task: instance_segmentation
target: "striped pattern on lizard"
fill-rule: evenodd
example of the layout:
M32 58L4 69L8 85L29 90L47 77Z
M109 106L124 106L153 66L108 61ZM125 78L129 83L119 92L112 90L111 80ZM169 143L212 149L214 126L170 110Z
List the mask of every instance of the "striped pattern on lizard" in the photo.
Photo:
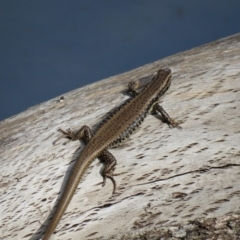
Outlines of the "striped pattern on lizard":
M116 160L112 154L107 149L118 146L132 134L137 127L139 127L149 113L159 112L162 116L163 120L171 127L181 128L178 123L171 119L162 107L158 104L158 100L162 97L169 88L171 83L171 70L167 68L164 69L160 69L149 84L144 87L141 91L137 91L138 83L136 82L130 82L129 86L129 90L133 96L124 103L114 110L100 123L98 128L95 133L92 133L89 127L85 126L75 133L69 129L66 131L59 129L63 137L67 138L74 141L78 139L83 138L86 143L85 147L82 151L75 164L72 172L68 179L60 200L57 204L49 223L46 227L46 230L42 240L46 240L50 238L67 208L82 177L86 170L93 161L94 159L99 158L104 165L104 167L101 173L104 185L107 177L112 180L114 186L113 191L115 193L116 185L113 175L116 165Z

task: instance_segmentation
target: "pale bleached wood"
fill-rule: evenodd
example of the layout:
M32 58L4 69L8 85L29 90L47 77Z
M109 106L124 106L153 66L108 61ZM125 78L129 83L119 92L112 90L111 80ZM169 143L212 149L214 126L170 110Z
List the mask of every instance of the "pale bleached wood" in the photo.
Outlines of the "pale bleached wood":
M239 211L240 203L240 138L240 33L233 36L160 60L120 75L109 78L64 94L64 102L59 102L58 97L33 107L0 123L0 137L1 193L0 197L1 207L0 239L38 239L36 232L48 216L58 195L66 172L69 168L69 163L74 160L79 153L79 141L71 142L66 145L61 141L53 147L52 142L58 137L57 128L70 128L75 130L86 124L91 127L99 122L104 114L121 103L128 97L122 94L130 80L139 79L141 83L147 83L159 68L170 67L173 73L171 86L161 103L172 118L182 122L182 130L171 129L157 117L149 116L138 131L122 147L111 150L118 162L116 171L117 193L112 197L112 183L108 180L105 188L101 187L100 165L97 160L89 168L60 223L51 239L88 239L112 235L120 235L127 232L184 224L196 218L209 218L225 216Z

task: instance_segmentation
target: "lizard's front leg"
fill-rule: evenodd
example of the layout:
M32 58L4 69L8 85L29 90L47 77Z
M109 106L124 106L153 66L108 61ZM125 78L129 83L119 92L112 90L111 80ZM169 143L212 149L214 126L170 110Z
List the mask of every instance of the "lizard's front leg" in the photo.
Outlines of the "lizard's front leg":
M161 113L162 117L163 117L163 121L167 123L168 124L170 128L174 128L175 127L179 129L183 129L181 128L183 127L179 126L179 123L173 120L163 108L164 107L160 106L157 102L153 107L153 112L157 112Z
M113 171L114 173L115 167L117 162L115 158L108 150L104 149L98 157L103 166L100 171L101 176L103 177L103 181L102 186L105 186L106 180L106 178L108 178L112 181L113 185L113 194L115 193L116 187L116 182L113 176L114 176ZM64 135L60 137L62 138L66 138L73 141L83 139L85 143L89 142L93 135L91 129L87 126L85 125L79 129L77 132L71 131L72 130L68 129L65 131L61 129L57 130L63 134Z

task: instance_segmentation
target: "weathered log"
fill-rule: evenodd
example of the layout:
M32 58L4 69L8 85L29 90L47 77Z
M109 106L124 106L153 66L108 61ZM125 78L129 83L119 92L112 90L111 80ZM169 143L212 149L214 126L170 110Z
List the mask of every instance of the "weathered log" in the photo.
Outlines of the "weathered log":
M81 150L79 141L63 144L64 139L53 147L52 143L59 135L57 128L78 130L83 124L94 127L107 112L123 102L128 96L123 94L128 82L137 79L142 84L146 84L157 70L163 67L170 67L173 73L172 85L160 103L173 119L182 122L182 130L171 129L157 116L148 116L138 131L121 147L110 150L118 161L116 172L117 189L116 194L112 196L112 183L108 180L105 187L101 187L102 179L98 172L102 164L95 161L87 171L77 191L51 239L107 239L107 235L113 235L113 239L126 235L137 234L156 233L155 237L162 235L158 232L163 228L167 235L163 235L168 239L187 236L190 230L185 226L197 226L198 230L205 228L199 222L211 222L210 226L215 229L217 221L224 222L224 229L233 240L240 231L230 227L228 220L239 224L240 195L240 55L240 33L220 40L158 61L64 94L64 100L59 102L59 97L37 105L17 115L0 122L0 149L1 181L0 212L1 218L0 239L39 239L41 226L49 215L67 174ZM146 239L155 239L146 234ZM201 217L205 220L195 221Z

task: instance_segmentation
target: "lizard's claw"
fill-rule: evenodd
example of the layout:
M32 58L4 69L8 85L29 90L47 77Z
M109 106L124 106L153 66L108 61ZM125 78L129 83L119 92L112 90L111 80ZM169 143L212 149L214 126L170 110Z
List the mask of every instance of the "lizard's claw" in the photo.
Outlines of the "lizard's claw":
M175 128L182 129L182 127L178 125L181 123L175 122L175 121L171 119L170 121L167 121L167 125L168 124L170 128Z
M106 178L108 178L112 181L113 185L113 190L112 194L114 194L116 189L116 182L114 178L112 177L114 176L109 175L105 175L107 176L103 177L103 180L102 187L104 187L106 182Z
M113 172L115 169L115 168L111 170L107 173L104 173L102 177L103 177L102 187L104 187L106 183L106 178L108 178L112 181L113 185L113 190L112 194L114 194L116 189L116 182L113 176Z
M69 128L65 131L61 129L56 130L62 133L62 135L56 139L53 143L54 146L56 142L62 138L66 138L70 140L75 140L75 136L73 130L72 132L70 128Z

